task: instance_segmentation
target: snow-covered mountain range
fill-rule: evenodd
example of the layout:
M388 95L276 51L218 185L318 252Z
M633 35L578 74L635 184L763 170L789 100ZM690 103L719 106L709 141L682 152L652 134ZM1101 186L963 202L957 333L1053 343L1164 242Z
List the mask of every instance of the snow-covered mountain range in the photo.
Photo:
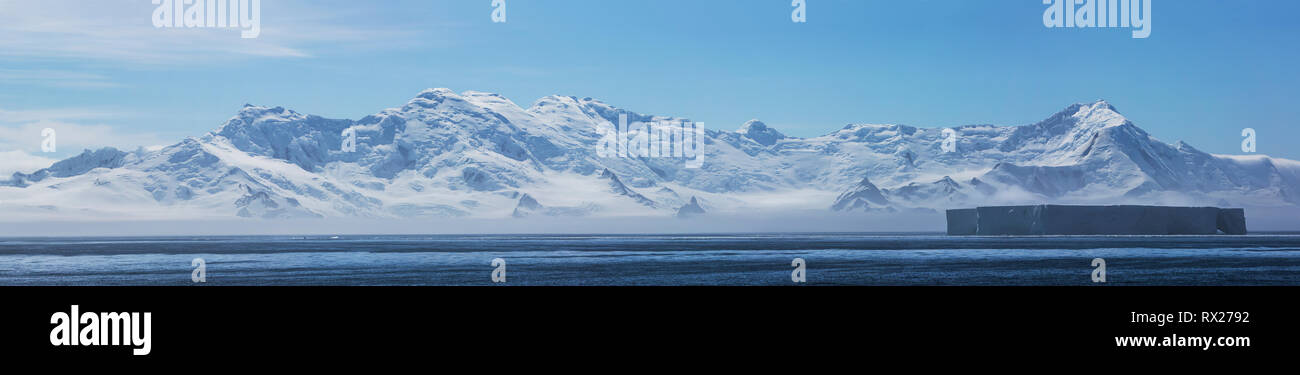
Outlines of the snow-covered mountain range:
M86 152L31 173L17 173L0 183L6 216L40 219L141 218L485 217L707 216L714 213L744 214L779 211L834 210L864 212L936 211L946 208L996 204L1063 203L1113 204L1124 203L1235 206L1294 206L1300 203L1300 162L1266 157L1211 155L1186 144L1163 143L1129 121L1106 101L1072 105L1040 122L1023 126L970 125L954 128L955 149L942 147L948 136L941 128L856 124L816 138L789 137L759 121L749 121L736 131L708 130L704 135L702 167L690 169L682 158L599 157L600 129L613 127L621 114L634 121L686 121L680 118L635 113L588 98L549 96L524 109L498 94L429 89L404 104L358 120L327 119L276 107L247 106L211 133L158 149L125 151L108 148ZM343 151L345 129L356 130L356 150Z

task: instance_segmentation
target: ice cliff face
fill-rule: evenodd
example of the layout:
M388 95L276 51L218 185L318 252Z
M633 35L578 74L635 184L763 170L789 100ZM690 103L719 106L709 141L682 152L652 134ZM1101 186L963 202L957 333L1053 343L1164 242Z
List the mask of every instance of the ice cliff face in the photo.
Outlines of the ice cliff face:
M92 150L29 174L19 173L0 183L0 198L13 214L40 218L105 217L255 217L260 218L361 217L699 216L708 214L817 209L875 212L930 210L974 205L1064 203L1219 205L1294 205L1300 202L1300 162L1265 157L1209 155L1181 142L1171 145L1153 138L1104 101L1073 105L1037 123L1018 127L975 125L954 128L956 150L946 152L944 129L891 125L855 124L814 139L789 137L755 119L733 131L705 131L700 168L687 168L683 158L598 156L601 129L612 129L622 115L630 121L685 121L681 118L634 113L588 98L549 96L524 109L498 94L429 89L401 105L358 120L326 119L276 107L247 106L211 133L153 151Z

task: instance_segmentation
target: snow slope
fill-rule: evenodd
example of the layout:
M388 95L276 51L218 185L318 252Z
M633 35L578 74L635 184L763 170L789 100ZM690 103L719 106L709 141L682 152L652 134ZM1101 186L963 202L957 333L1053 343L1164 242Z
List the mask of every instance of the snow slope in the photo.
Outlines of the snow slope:
M1018 127L975 125L952 128L957 134L956 151L943 152L944 129L893 125L854 124L818 138L789 137L755 119L733 131L706 131L701 168L688 168L683 158L601 157L597 152L603 130L612 128L622 114L632 121L689 121L682 118L634 113L590 98L548 96L524 108L497 94L429 89L404 104L358 120L327 119L276 107L247 106L211 133L153 151L124 152L109 148L86 152L30 174L18 173L0 183L0 201L8 219L222 218L227 217L286 218L341 217L386 218L421 217L656 216L760 213L796 210L834 210L874 212L929 211L977 205L1043 203L1148 203L1232 206L1293 206L1300 202L1300 162L1259 156L1211 155L1180 142L1172 145L1159 141L1129 121L1106 101L1072 105L1040 122ZM356 151L343 151L346 129L356 133Z

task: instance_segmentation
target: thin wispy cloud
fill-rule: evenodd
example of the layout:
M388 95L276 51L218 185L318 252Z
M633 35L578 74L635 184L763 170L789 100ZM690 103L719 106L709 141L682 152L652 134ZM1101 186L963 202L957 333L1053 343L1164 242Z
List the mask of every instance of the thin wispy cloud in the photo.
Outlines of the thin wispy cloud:
M102 0L98 1L52 0L36 1L0 0L0 56L9 59L66 61L71 59L143 64L193 64L217 62L240 58L311 58L315 48L334 50L352 45L374 47L373 40L389 40L395 43L414 40L409 33L393 27L348 24L348 9L294 1L264 1L259 38L243 39L238 28L155 28L151 21L152 13L157 6L146 0Z
M114 81L109 77L104 75L74 71L43 69L12 69L0 68L0 84L20 86L39 86L61 88L83 88L88 89L122 87L122 84Z
M63 108L43 109L21 110L11 110L0 107L0 125L10 125L42 121L59 121L107 119L122 116L118 111L93 108Z

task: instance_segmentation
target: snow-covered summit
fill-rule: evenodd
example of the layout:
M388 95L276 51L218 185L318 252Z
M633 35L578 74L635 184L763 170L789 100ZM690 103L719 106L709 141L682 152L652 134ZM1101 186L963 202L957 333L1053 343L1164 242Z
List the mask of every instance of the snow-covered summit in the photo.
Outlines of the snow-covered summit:
M747 122L738 129L737 132L758 143L766 146L770 146L787 137L775 129L769 127L764 123L756 119Z

